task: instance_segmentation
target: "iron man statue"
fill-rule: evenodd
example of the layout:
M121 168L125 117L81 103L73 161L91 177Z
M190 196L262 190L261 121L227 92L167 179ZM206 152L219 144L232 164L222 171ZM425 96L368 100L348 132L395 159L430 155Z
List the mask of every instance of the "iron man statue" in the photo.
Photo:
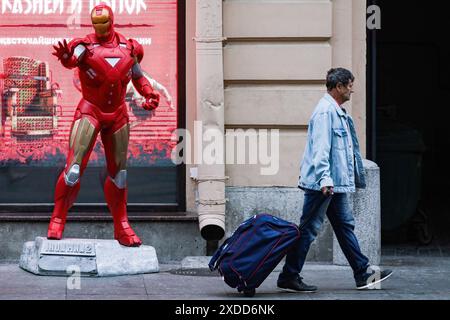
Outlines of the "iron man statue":
M57 180L54 199L55 205L48 229L47 239L62 239L68 211L73 204L80 188L80 180L87 165L89 157L98 135L100 133L105 152L108 176L104 183L105 199L113 217L114 225L114 237L121 244L127 246L140 246L142 243L129 224L127 212L127 175L126 166L129 135L129 120L125 100L127 85L131 81L139 93L146 99L141 106L148 111L158 108L160 97L144 75L139 64L143 57L143 47L135 39L128 39L114 30L114 16L111 8L103 3L94 7L91 13L91 19L95 32L83 38L76 38L67 43L64 39L63 43L59 42L53 53L67 69L78 68L82 92L82 98L77 107L71 129L68 154L65 168Z

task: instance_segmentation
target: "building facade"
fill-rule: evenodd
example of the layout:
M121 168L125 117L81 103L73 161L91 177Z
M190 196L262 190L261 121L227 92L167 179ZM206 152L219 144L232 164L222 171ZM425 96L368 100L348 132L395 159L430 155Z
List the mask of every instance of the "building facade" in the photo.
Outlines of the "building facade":
M212 1L188 1L187 10L187 127L192 133L195 121L202 121L204 130L215 128L226 133L238 130L257 134L276 129L279 133L279 167L275 174L261 175L262 164L232 164L225 160L225 165L201 165L195 164L187 166L187 210L198 212L201 220L203 214L216 214L225 210L226 234L230 235L237 225L246 218L256 213L267 212L296 221L301 213L302 193L296 188L301 157L306 141L308 120L317 102L326 91L325 84L326 72L332 67L340 66L352 70L356 78L354 97L347 107L355 120L363 154L365 154L366 126L366 2L354 0L312 1L244 1L238 0ZM320 260L333 260L334 243L330 226L326 225L309 258ZM379 210L376 199L373 205L377 218L368 227L379 231ZM378 260L379 240L375 240L376 248L370 248L374 260ZM253 151L247 148L247 160ZM230 150L226 148L225 157ZM195 177L191 175L194 167Z
M363 155L366 149L366 0L288 0L259 1L245 0L185 0L185 93L184 120L184 126L189 131L214 129L223 133L240 131L256 134L256 141L261 141L261 133L278 131L279 135L279 159L276 170L269 174L261 174L261 170L269 164L243 164L229 163L209 164L193 161L185 165L185 212L133 219L137 230L145 243L155 246L161 261L177 260L189 255L204 255L210 253L212 246L201 237L198 227L210 223L224 223L225 236L229 236L236 226L247 217L263 211L296 221L301 213L302 195L297 185L301 156L306 142L308 120L316 104L326 91L325 76L330 67L344 67L352 70L356 78L353 97L347 108L354 118ZM33 221L8 218L0 223L1 234L15 233L17 243L7 242L6 249L0 259L12 259L20 253L22 242L45 233L46 219ZM78 218L68 228L66 236L109 237L110 221ZM329 224L324 229L310 255L311 260L338 261L333 249L336 245ZM362 242L374 243L372 257L379 258L379 197L375 197L369 206L374 220L363 226L374 233ZM377 167L369 164L367 169L373 171L373 190L377 190ZM246 158L251 157L255 150L246 148ZM225 149L224 159L229 153L231 149Z

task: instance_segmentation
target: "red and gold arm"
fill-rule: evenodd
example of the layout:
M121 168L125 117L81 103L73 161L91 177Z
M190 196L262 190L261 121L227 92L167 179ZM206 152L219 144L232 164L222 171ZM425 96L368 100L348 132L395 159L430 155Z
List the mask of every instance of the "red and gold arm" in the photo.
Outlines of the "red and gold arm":
M64 38L63 42L59 41L57 46L54 45L53 47L55 51L52 54L56 56L61 62L64 67L71 69L77 67L79 61L85 52L86 48L82 43L82 39L73 39L68 44Z
M143 96L146 100L141 106L146 110L152 110L156 109L159 105L160 97L159 93L155 91L146 77L142 75L135 78L136 74L135 73L135 68L140 70L140 66L137 62L133 67L133 76L132 81L134 86L139 93L139 94Z
M143 108L147 110L152 110L156 109L159 105L160 99L160 95L154 89L149 81L144 75L141 68L140 63L143 57L143 48L135 39L130 39L133 47L132 53L135 59L135 63L132 68L132 80L133 84L136 89L146 100L142 105Z

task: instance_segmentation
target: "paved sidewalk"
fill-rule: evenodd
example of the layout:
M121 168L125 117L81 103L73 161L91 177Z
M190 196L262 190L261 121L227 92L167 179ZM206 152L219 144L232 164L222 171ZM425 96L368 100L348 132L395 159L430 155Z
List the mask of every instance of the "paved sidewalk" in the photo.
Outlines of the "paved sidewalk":
M209 300L246 299L235 290L230 288L217 276L211 276L209 272L200 270L196 275L191 272L180 272L177 264L160 265L161 273L153 274L107 278L81 278L81 288L72 290L67 289L67 277L46 277L34 275L20 269L16 264L10 264L0 264L0 300L21 299L84 299L95 300L99 299L168 300ZM402 300L406 299L433 300L450 300L450 257L433 257L397 256L383 257L383 268L392 268L395 274L383 283L381 290L356 291L350 268L323 264L307 264L303 273L304 281L319 286L319 291L312 294L294 294L279 292L276 288L276 281L279 271L278 267L257 291L256 299L281 300L354 300Z

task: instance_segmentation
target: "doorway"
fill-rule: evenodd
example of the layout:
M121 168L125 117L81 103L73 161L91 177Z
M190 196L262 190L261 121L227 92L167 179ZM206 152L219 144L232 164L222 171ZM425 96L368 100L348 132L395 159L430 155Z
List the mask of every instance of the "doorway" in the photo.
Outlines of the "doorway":
M448 97L450 90L450 46L446 38L446 12L434 6L402 1L377 0L368 1L368 5L375 4L381 8L381 29L374 31L368 30L368 83L367 136L368 158L373 160L380 166L381 172L382 244L450 245L450 205L447 200L449 175L446 153L450 146L449 124L450 104Z

